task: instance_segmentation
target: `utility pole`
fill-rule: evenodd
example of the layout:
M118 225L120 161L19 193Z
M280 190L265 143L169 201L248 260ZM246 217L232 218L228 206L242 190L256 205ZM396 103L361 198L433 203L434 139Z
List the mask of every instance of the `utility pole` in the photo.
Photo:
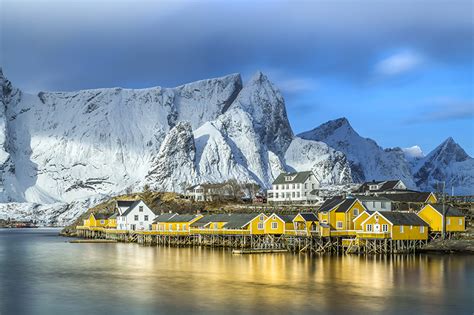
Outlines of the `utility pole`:
M442 186L442 197L443 195L442 210L443 214L442 215L442 239L444 240L446 236L446 217L445 200L445 181L441 182Z

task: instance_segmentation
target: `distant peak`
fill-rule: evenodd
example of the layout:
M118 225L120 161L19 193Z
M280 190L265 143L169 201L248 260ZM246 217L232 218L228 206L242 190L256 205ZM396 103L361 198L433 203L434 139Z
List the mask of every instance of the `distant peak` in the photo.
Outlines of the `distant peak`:
M334 120L331 120L321 125L328 129L335 130L340 128L343 127L347 128L352 129L352 127L346 117L342 117Z
M267 76L262 72L260 71L258 71L251 77L250 82L253 83L258 83L260 84L264 82L269 82L269 80Z
M452 137L451 136L447 138L443 143L444 144L456 144L456 143Z

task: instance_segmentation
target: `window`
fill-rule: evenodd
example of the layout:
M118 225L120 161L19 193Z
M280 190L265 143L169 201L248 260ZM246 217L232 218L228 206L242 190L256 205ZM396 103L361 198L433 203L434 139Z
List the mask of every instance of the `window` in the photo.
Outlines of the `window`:
M278 222L272 222L271 227L273 229L277 229L278 224L276 223Z
M139 216L138 215L134 215L134 220L137 221L139 220Z
M366 228L368 232L372 232L372 224L368 224L367 223Z
M290 198L290 194L288 191L286 194L286 198L290 199L288 198Z
M420 233L424 233L424 226L420 226Z
M374 200L372 203L373 208L377 207L376 206L376 202Z
M412 224L410 227L410 230L414 229L413 228Z
M307 192L304 192L304 196L306 197L307 196Z
M300 189L300 184L297 184L297 189Z
M297 192L297 198L300 198L300 192Z
M358 216L359 214L359 210L358 209L354 209L353 213L354 217Z
M307 189L307 183L305 183L304 186L305 189Z
M286 189L289 189L289 184L286 184Z
M260 217L260 221L264 221L265 219L265 215L261 214Z
M447 225L450 225L450 218L448 218L447 221Z
M314 188L315 190L315 184L313 182L311 186L313 190Z
M168 227L169 231L173 231L172 224L169 224Z
M218 223L214 223L214 229L216 229L217 231L218 227Z
M145 221L148 221L149 216L147 215L145 215L144 218Z
M263 230L263 223L261 222L259 223L258 224L258 230Z
M276 185L275 186L275 190L278 190L278 187L280 186Z
M180 226L181 225L177 224L177 231L180 231Z
M295 192L292 192L292 196L294 199L295 195Z
M382 227L382 232L388 232L388 225L387 224L383 224Z
M279 193L277 193L279 192L275 193L275 198L279 198Z
M139 212L143 212L143 206L139 206Z
M459 225L462 225L462 218L460 218L459 221Z
M292 189L295 189L295 184L292 184Z
M341 221L337 221L336 226L338 229L342 229L343 227L343 222Z
M387 209L387 203L385 202L381 202L381 208L383 209Z
M399 229L400 233L404 233L404 226L400 226Z
M106 222L104 220L100 220L100 224L104 224Z
M149 230L152 230L152 226L151 223L148 227Z

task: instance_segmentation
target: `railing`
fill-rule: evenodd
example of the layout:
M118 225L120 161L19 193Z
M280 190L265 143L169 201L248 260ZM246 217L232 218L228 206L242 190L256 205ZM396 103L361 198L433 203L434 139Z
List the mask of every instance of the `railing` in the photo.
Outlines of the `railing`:
M191 229L191 234L213 235L250 235L250 231L248 230L234 229L216 229L218 230L210 229Z
M353 230L331 230L330 232L330 236L353 236L357 235L357 231Z
M357 231L357 237L363 239L383 239L390 238L390 233L388 232L371 232L361 231Z

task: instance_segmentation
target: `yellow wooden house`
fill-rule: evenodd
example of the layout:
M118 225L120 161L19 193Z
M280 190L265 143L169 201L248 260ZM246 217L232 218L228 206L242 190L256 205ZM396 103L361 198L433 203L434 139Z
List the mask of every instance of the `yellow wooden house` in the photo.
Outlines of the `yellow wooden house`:
M354 198L349 198L345 199L339 198L333 198L326 201L320 208L318 212L318 218L320 223L324 223L329 225L332 230L345 231L354 230L354 224L353 220L362 212L366 211L365 207L362 204L358 199Z
M367 219L362 222L362 231L357 231L357 237L364 239L381 239L404 240L428 240L428 224L414 213L410 212L380 211L382 212L376 211L370 215Z
M157 231L165 231L167 226L166 225L168 220L172 217L178 215L177 213L163 213L158 215L154 218L154 219L152 223L152 230Z
M115 229L117 228L117 217L118 213L115 213L110 216L109 216L107 220L108 220L106 227L106 228Z
M293 220L294 225L294 229L296 233L296 234L309 235L315 234L319 232L319 222L318 218L315 213L309 212L307 213L301 213L297 214Z
M417 214L426 222L427 222L432 232L442 232L443 228L443 204L428 204L423 207ZM446 232L462 232L466 230L465 225L465 215L458 209L448 205L445 205L444 209L445 213Z
M194 229L203 230L203 234L207 231L209 233L213 231L216 231L222 228L225 224L229 222L231 214L212 214L210 215L205 215L200 218L192 223L191 225L191 229Z
M293 220L297 215L284 215L273 213L264 221L264 234L280 235L285 233L290 234L292 231L294 234L294 225Z
M172 216L168 221L164 223L165 231L171 232L184 233L189 233L190 231L190 225L194 222L198 220L203 216L199 214L198 215L194 214L177 214L179 215Z
M353 219L353 222L354 230L359 231L363 230L362 229L362 222L364 222L369 216L373 214L373 211L366 210L362 212L359 215Z
M264 234L264 221L268 218L265 214L261 213L254 213L250 214L233 214L227 217L227 222L222 228L218 229L226 234L236 234L255 235L259 235Z
M89 227L107 227L108 223L108 217L110 216L109 214L99 213L91 213L88 218L84 220L84 226Z

